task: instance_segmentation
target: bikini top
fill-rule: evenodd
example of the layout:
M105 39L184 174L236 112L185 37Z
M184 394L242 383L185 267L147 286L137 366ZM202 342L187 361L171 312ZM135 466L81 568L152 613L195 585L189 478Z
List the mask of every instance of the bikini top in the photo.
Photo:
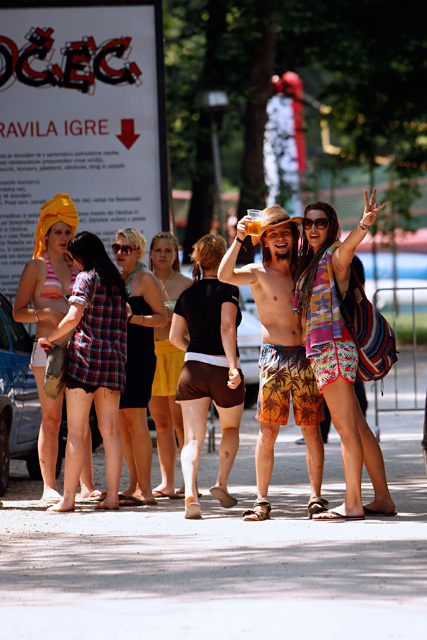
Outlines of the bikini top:
M70 284L67 291L65 293L61 283L53 269L49 258L47 254L44 255L47 266L47 275L42 287L41 293L41 297L48 298L62 298L71 294L73 290L73 286L76 278L77 272L73 265L67 256L64 256L71 270L72 275Z
M128 298L132 297L131 296L131 293L130 286L134 276L138 271L148 267L143 263L139 263L136 269L132 273L129 278L128 281L125 286Z
M166 300L168 301L164 301L164 305L173 312L177 301L178 300ZM175 273L173 269L170 274L164 283L162 290L162 294L164 294L167 285L169 281Z
M172 311L174 311L174 310L177 300L167 300L169 301L164 301L164 305L169 309Z

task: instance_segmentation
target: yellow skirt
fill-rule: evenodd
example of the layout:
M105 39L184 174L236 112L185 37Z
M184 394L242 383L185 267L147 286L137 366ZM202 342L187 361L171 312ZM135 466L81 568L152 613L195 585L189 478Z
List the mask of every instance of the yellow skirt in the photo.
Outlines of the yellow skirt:
M157 358L157 362L152 389L152 396L175 396L178 383L179 376L184 362L185 352L172 345L169 340L155 341L155 351Z

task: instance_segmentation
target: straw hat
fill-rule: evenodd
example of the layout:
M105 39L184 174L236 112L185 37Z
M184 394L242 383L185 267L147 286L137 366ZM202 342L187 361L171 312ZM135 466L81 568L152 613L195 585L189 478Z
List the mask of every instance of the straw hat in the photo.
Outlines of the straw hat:
M274 205L263 210L262 225L261 223L260 234L257 236L251 236L253 245L257 245L266 229L274 228L282 224L293 223L298 226L302 223L303 218L296 216L291 218L287 212L281 207L277 205Z

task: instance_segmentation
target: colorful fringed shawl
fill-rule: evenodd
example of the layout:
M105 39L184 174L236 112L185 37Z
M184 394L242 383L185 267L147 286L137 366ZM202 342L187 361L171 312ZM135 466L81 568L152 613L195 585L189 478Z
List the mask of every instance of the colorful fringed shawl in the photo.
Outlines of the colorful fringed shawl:
M332 265L332 255L335 249L341 245L341 241L336 241L332 246L328 248L319 263L313 287L311 301L307 314L306 329L306 349L307 357L312 358L320 355L320 346L342 337L342 329L340 308L337 296ZM298 310L299 293L304 283L304 272L297 282L293 310Z

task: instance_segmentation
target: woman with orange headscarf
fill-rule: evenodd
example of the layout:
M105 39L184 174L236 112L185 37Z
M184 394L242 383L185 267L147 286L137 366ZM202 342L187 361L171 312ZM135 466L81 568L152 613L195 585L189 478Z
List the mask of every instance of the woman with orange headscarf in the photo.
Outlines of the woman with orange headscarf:
M76 271L67 255L67 243L75 234L79 219L74 202L70 198L68 194L56 194L54 198L45 203L42 207L36 231L33 259L27 263L22 274L13 308L14 319L19 322L30 323L37 323L36 338L47 335L55 328L68 311L67 295L71 294L76 276ZM58 439L60 426L62 419L63 391L55 401L47 398L42 390L47 356L35 340L31 360L31 365L37 385L42 414L38 443L39 460L43 482L42 500L55 501L61 498L57 490L55 473L58 454ZM81 498L98 497L102 494L94 488L92 468L91 442L89 437L87 444L87 450L81 478Z

